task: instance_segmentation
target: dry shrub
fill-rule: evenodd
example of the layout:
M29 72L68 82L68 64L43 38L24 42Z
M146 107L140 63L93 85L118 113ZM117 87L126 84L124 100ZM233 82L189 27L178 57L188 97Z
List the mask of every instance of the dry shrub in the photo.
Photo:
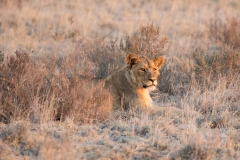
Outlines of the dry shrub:
M159 90L165 93L168 93L168 95L179 96L181 97L182 96L186 94L190 87L190 81L191 73L185 72L183 70L178 62L177 62L173 59L167 59L161 70L161 73L158 79L158 86Z
M28 111L30 101L31 97L30 93L28 89L28 85L26 83L24 76L28 70L29 66L30 59L28 54L20 51L16 51L14 56L6 57L6 60L4 60L4 55L3 53L1 54L3 58L2 63L0 67L0 81L1 95L0 93L1 99L1 107L0 105L1 111L1 119L8 121L10 116L15 117L26 114Z
M224 48L228 47L227 48L235 49L240 48L240 28L239 21L234 17L227 17L225 20L225 22L219 18L216 18L209 23L209 38L220 47L224 49Z
M120 45L120 49L126 52L127 53L135 53L140 55L144 55L150 58L155 58L158 56L163 54L165 47L168 41L169 40L165 37L160 37L160 29L152 23L153 24L148 24L145 26L141 26L138 32L132 37L131 37L127 35L126 36L123 42L121 39Z
M107 91L103 90L103 82L98 82L94 84L92 78L94 76L86 64L82 64L82 57L77 55L72 55L61 57L56 56L39 58L34 61L30 59L28 54L18 50L13 56L7 57L1 65L0 72L1 102L0 107L1 121L8 122L11 120L20 119L25 119L29 117L31 121L35 122L52 120L61 118L61 120L67 117L74 117L75 121L81 123L85 123L93 121L103 120L107 118L110 111L109 94Z
M83 123L87 123L95 121L99 121L106 120L106 118L111 111L110 104L110 97L109 93L105 90L103 88L104 83L99 81L100 82L94 83L96 82L91 81L91 79L86 80L82 80L78 78L78 80L76 76L70 80L69 90L62 92L58 98L62 100L57 104L59 105L58 110L58 118L63 117L69 117L73 118L77 122Z
M196 79L199 83L201 85L208 88L214 86L219 79L224 77L228 83L233 83L234 81L234 77L235 77L240 74L240 51L238 50L232 51L226 51L218 53L206 54L195 53L194 55L195 65L194 70L196 78Z
M45 93L43 99L45 99L49 102L53 109L57 110L56 119L63 119L67 117L72 117L77 122L82 123L86 123L90 122L94 120L102 120L106 119L111 110L109 100L109 93L103 89L103 82L97 79L94 81L93 79L94 75L88 65L82 63L82 56L76 55L70 55L59 59L54 58L50 64L47 73L49 73L45 78L45 84L49 88L41 90Z
M109 45L106 45L104 41L104 39L98 38L96 38L93 43L90 42L83 47L84 49L84 51L87 56L89 61L93 63L95 68L96 68L94 72L95 72L95 76L101 78L105 78L109 73L111 71L115 69L124 64L125 55L116 45L116 40L111 40Z

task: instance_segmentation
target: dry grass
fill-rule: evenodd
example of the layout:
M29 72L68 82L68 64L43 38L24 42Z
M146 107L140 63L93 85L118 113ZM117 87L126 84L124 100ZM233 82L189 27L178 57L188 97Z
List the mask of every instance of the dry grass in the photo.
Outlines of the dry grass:
M236 0L226 1L222 0L214 1L205 0L200 2L180 0L173 1L151 0L147 2L134 0L112 1L78 1L70 0L66 1L2 0L0 4L0 159L237 159L240 155L240 59L240 28L239 11L240 3ZM115 69L123 65L125 55L131 52L152 57L163 55L166 60L158 80L158 90L151 93L154 102L161 107L174 107L182 109L183 115L175 115L170 111L163 114L143 112L134 109L127 114L123 113L113 113L110 106L111 102L110 94L104 88L102 79Z

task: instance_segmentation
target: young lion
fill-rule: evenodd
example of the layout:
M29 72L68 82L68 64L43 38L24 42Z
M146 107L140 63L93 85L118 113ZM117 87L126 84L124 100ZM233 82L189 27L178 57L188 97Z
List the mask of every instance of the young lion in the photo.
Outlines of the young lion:
M110 88L111 92L113 96L113 110L118 110L123 108L123 109L127 110L131 107L139 106L144 108L148 108L153 106L151 98L149 94L149 90L155 89L157 82L157 78L159 75L159 71L164 62L164 57L159 57L153 60L147 58L143 56L138 56L135 54L128 54L126 57L126 61L127 65L122 68L115 71L107 77L105 83L106 87Z

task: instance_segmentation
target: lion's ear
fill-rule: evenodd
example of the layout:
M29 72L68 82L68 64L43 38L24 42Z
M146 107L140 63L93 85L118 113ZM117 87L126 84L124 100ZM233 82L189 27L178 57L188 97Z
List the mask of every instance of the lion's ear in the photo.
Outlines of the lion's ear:
M139 57L135 54L131 53L133 54L128 54L126 57L126 62L129 68L131 69L133 65L137 64L139 61L140 63L140 61Z
M163 65L164 61L164 58L160 56L161 57L156 58L154 61L155 65L159 68Z

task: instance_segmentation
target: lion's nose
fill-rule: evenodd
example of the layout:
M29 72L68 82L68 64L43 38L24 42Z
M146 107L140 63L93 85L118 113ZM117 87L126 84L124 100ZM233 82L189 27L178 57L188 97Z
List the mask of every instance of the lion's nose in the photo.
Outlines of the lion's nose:
M151 78L148 80L153 82L157 79L152 78Z

